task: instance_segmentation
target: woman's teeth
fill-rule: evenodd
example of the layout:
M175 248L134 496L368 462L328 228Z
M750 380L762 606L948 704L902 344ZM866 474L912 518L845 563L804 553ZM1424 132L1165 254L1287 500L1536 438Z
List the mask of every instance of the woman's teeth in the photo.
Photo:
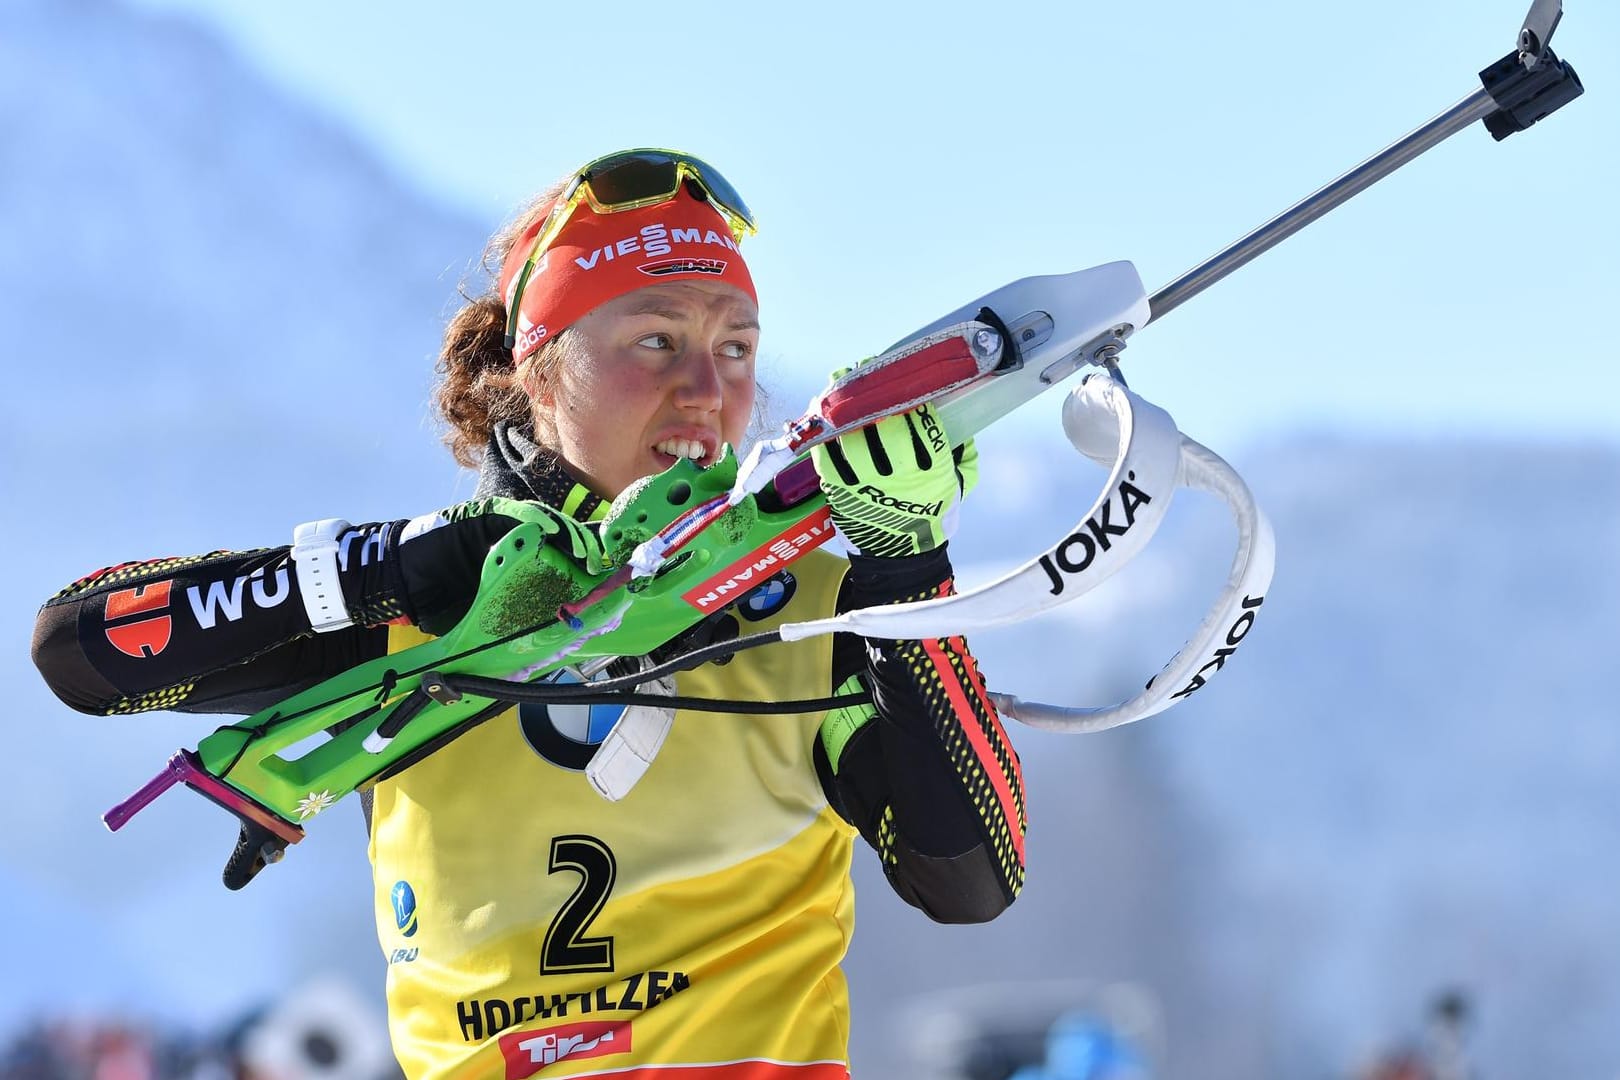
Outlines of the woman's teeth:
M680 439L668 439L655 444L654 449L659 452L678 458L697 460L701 459L705 453L703 445L700 441Z

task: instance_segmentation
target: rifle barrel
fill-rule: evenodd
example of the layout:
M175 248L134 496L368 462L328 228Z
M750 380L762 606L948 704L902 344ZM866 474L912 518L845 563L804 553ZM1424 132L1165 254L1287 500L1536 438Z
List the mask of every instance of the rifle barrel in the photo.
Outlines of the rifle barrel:
M1481 88L1418 128L1281 213L1157 291L1150 297L1151 323L1302 228L1460 130L1494 112L1499 107L1489 92Z

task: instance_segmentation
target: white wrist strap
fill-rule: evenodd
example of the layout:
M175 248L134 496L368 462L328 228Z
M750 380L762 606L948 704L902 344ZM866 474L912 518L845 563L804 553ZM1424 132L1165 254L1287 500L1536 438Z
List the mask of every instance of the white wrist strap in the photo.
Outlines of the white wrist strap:
M352 526L346 520L334 518L301 524L295 527L291 554L304 606L313 630L319 633L334 631L354 625L343 598L338 565L339 540Z

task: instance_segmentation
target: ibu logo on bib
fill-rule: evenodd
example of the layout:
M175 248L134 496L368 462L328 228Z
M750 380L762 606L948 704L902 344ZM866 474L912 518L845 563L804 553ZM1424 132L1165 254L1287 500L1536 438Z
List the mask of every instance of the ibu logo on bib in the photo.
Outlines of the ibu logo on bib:
M391 902L397 927L405 937L412 937L418 929L417 904L413 889L407 881L399 880L393 886L391 892Z

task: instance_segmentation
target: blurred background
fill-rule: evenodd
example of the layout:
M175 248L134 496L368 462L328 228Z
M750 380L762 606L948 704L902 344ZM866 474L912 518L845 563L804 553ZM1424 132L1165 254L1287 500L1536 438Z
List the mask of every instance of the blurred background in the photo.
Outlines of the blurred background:
M11 763L0 797L0 1069L6 1077L382 1076L392 1067L380 1038L382 976L359 811L346 803L242 894L218 884L237 825L193 794L169 794L114 837L98 818L213 725L172 713L101 719L71 713L48 693L26 657L36 605L81 574L121 560L284 543L297 521L407 517L470 495L426 408L439 333L489 233L533 192L597 154L631 145L681 146L718 163L761 217L748 254L762 297L762 378L780 415L794 414L827 374L1010 280L1128 258L1151 291L1462 97L1513 43L1526 0L1215 5L1179 0L1117 4L616 5L231 3L226 0L0 0L0 316L16 393L0 438L0 484L15 509L0 537L12 602L0 613ZM1620 373L1609 316L1620 292L1620 10L1571 0L1554 47L1581 72L1588 94L1534 129L1496 145L1480 127L1460 134L1132 339L1122 361L1133 386L1241 470L1278 529L1277 580L1247 647L1207 691L1151 722L1086 738L1013 730L1030 789L1029 885L1017 906L988 927L936 927L891 895L868 851L857 857L858 931L850 959L857 1077L1614 1077L1620 1074L1619 727L1613 689L1620 643ZM991 686L1054 702L1101 705L1127 696L1179 646L1220 584L1233 537L1220 507L1187 495L1146 555L1082 606L974 641ZM1023 562L1081 518L1104 477L1066 448L1053 393L979 437L986 471L954 550L966 585Z

